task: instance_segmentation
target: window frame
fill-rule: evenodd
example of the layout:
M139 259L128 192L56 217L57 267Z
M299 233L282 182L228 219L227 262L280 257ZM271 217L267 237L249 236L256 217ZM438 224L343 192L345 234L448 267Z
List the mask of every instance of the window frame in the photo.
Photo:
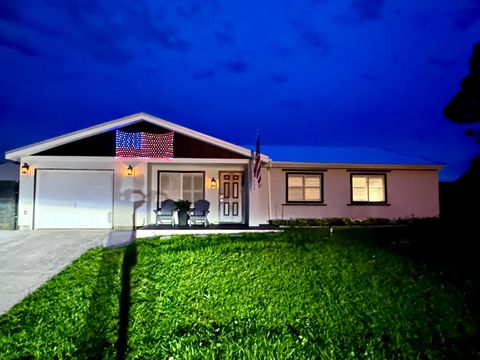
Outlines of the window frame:
M205 199L205 188L206 184L205 177L205 171L186 171L164 170L158 170L157 173L157 208L159 208L161 202L160 197L161 191L160 187L161 183L160 178L162 173L168 173L181 174L182 176L182 187L180 190L181 195L183 200L183 174L201 174L203 183L202 190L202 199ZM180 200L178 199L171 199L175 201Z
M323 172L286 172L285 177L285 194L286 204L324 204L324 176ZM310 176L318 176L320 179L320 200L289 200L289 175L298 176L303 176L301 177ZM303 190L305 190L305 186L303 183Z
M388 195L387 186L387 172L355 172L350 174L350 205L388 205L388 200L387 193ZM375 177L383 177L383 181L384 199L383 201L369 201L371 200L363 201L353 201L353 180L354 176ZM368 194L368 180L367 182L367 196Z

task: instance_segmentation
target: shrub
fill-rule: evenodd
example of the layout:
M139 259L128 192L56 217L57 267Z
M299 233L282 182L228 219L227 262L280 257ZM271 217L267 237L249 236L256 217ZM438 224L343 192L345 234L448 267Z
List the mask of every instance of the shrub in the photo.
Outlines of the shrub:
M395 219L379 218L351 219L353 218L306 218L284 219L270 220L270 224L277 226L294 227L303 227L326 226L354 226L358 225L363 226L390 225L434 225L438 224L439 220L438 218L413 218L399 218Z

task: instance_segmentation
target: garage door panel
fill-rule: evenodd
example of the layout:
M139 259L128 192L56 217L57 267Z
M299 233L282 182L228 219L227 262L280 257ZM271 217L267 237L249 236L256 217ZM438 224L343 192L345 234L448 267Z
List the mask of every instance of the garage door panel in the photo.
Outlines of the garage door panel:
M36 181L35 212L35 228L112 228L113 184L113 171L65 170L37 170Z

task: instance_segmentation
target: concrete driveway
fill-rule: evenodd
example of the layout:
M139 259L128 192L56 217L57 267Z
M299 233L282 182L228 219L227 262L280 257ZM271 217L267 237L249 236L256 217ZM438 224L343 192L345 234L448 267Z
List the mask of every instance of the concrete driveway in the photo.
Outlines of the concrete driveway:
M0 315L5 313L14 305L20 301L70 264L87 250L98 246L113 247L123 245L133 240L132 232L128 231L94 230L46 230L24 231L12 231L0 230Z

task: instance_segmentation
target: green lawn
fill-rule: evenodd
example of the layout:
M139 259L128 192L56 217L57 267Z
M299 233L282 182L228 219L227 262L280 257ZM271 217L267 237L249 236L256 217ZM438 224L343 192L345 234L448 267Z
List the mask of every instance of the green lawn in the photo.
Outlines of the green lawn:
M192 237L187 236L139 241L127 247L109 250L97 248L89 251L63 272L0 318L0 359L36 358L41 359L60 358L201 359L344 359L355 358L378 359L439 359L468 358L478 350L472 342L477 330L461 291L448 281L440 270L401 256L390 247L376 245L372 230L364 229L336 230L332 239L327 230L294 230L275 235L263 235Z

